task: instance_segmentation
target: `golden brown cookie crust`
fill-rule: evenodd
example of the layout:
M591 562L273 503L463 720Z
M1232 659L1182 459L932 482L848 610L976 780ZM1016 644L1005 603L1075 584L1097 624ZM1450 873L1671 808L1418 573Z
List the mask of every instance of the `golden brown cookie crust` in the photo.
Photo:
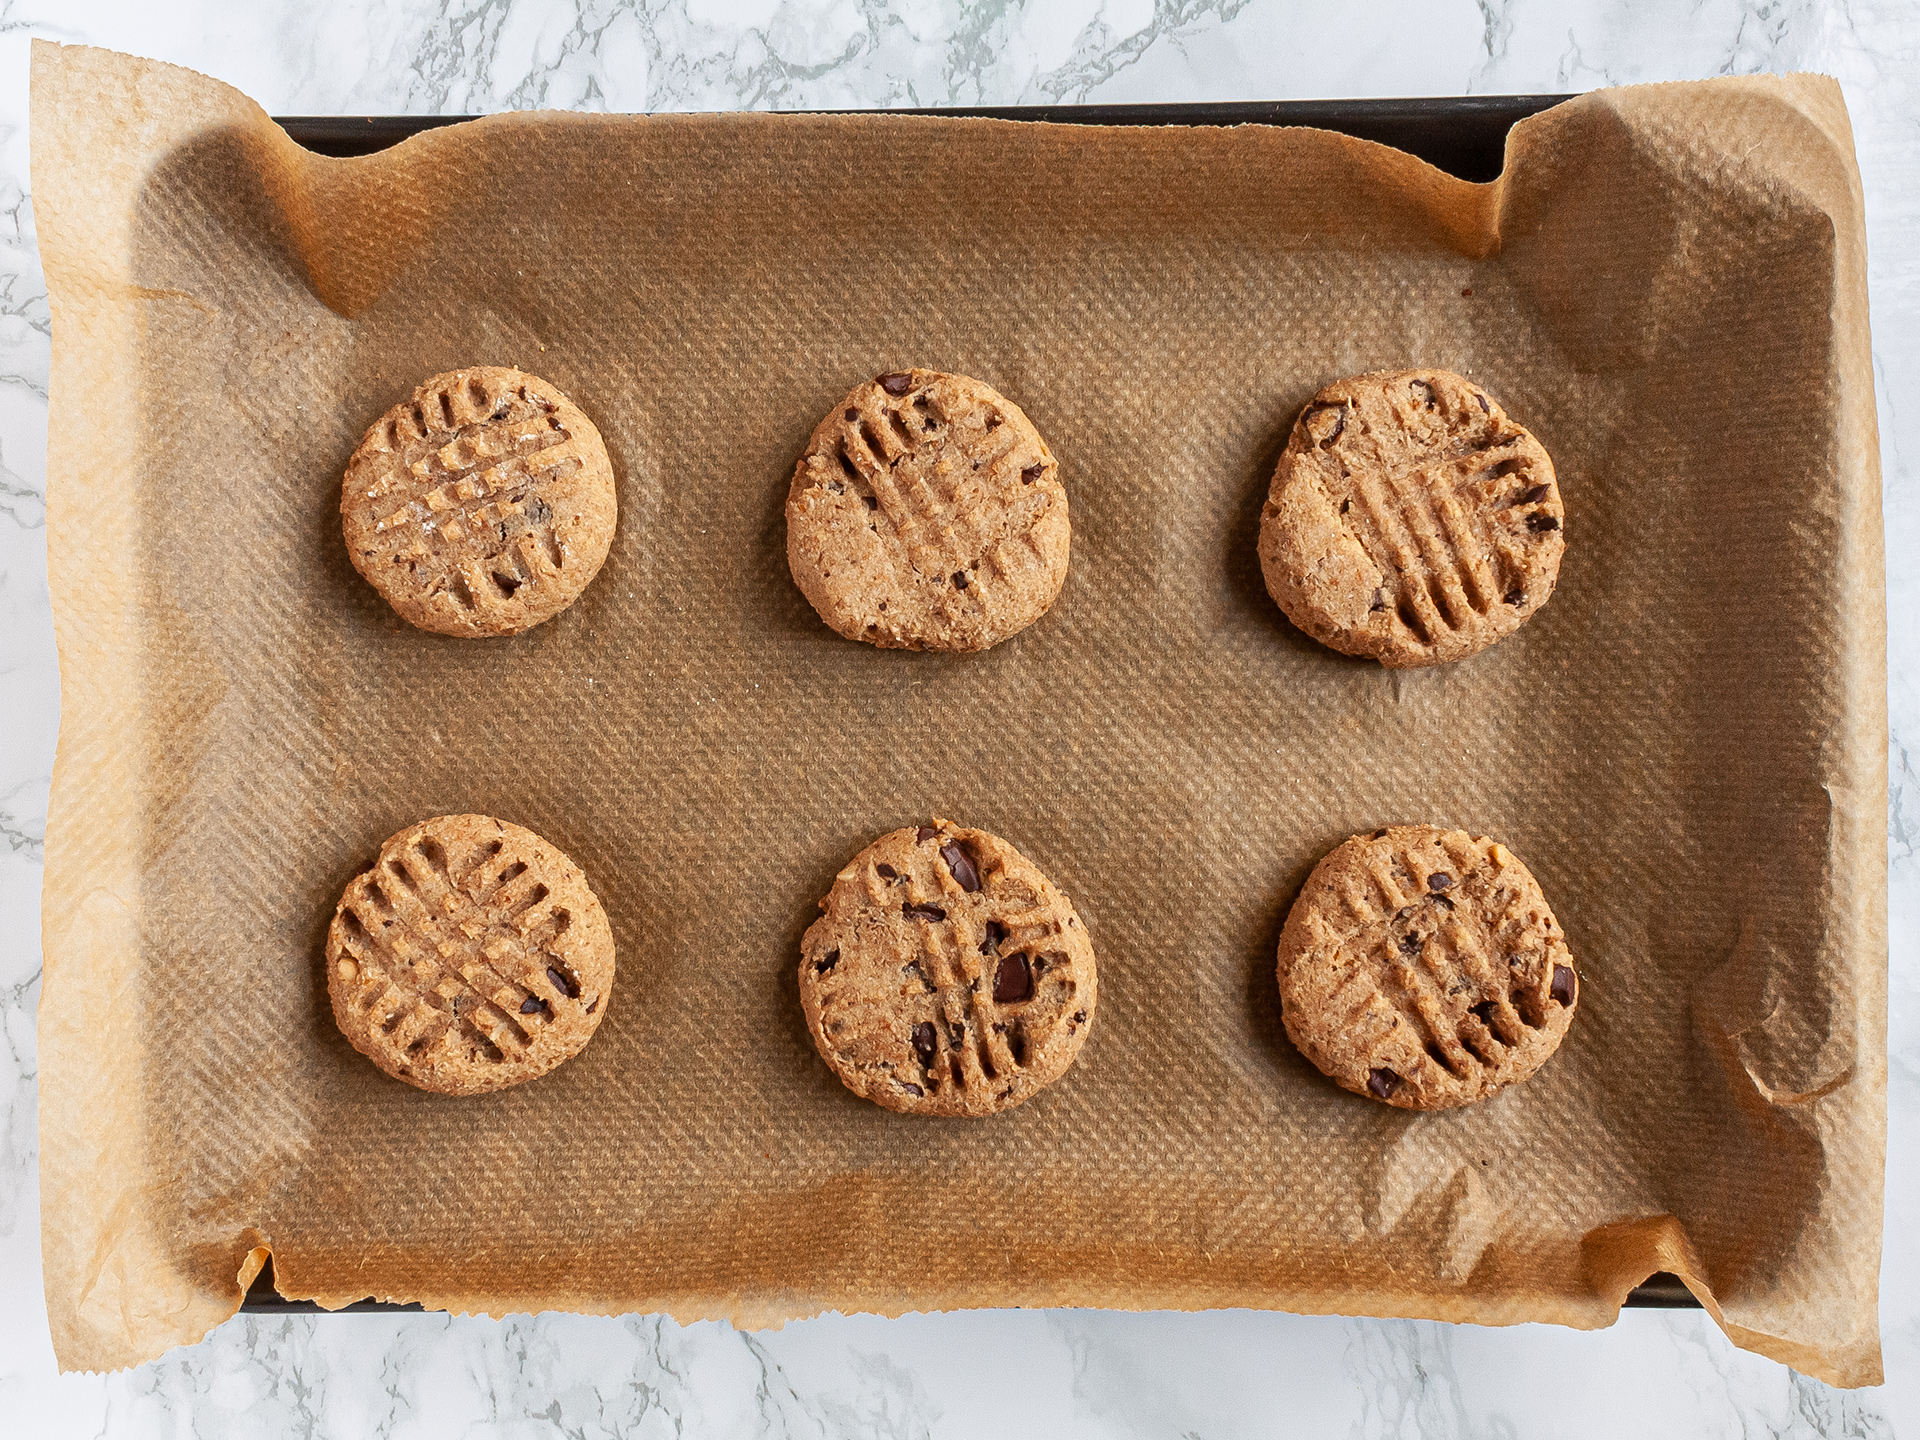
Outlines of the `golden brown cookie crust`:
M1091 1027L1098 999L1094 949L1069 899L1004 839L936 818L930 825L892 831L866 848L840 872L803 940L798 984L809 1030L823 1058L850 1090L894 1111L917 1114L983 1116L1014 1108L1059 1077L1073 1063Z
M609 550L617 517L617 496L608 452L595 426L559 390L540 378L509 368L476 367L434 376L372 426L350 461L343 484L341 508L345 542L354 566L403 618L428 632L465 637L512 635L545 621L573 602L597 573Z
M579 868L558 849L525 828L481 815L453 815L423 821L390 837L371 866L347 885L330 927L325 954L334 1018L350 1043L389 1075L430 1092L465 1095L500 1089L540 1076L580 1052L605 1016L615 969L613 940L606 915Z
M1021 409L979 380L917 368L881 376L854 389L815 430L792 478L786 509L790 569L797 584L824 620L840 634L886 648L980 651L1024 629L1048 610L1065 582L1070 546L1068 503L1053 455Z
M1317 865L1292 908L1280 938L1277 968L1286 1030L1304 1055L1343 1087L1402 1108L1429 1110L1470 1104L1529 1077L1554 1053L1572 1023L1580 984L1562 932L1533 876L1512 852L1494 840L1426 825L1387 828L1347 840Z
M1317 393L1299 417L1277 468L1263 513L1258 548L1268 591L1296 626L1331 648L1393 667L1425 666L1466 658L1515 630L1551 596L1564 550L1564 509L1551 461L1538 441L1477 386L1443 369L1370 373L1338 381Z

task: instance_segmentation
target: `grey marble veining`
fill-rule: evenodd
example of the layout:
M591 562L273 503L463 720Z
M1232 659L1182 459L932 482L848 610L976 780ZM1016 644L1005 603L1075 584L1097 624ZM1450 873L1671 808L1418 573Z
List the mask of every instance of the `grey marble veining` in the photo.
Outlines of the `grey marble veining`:
M0 0L0 1434L470 1436L1238 1436L1920 1436L1920 802L1920 434L1911 400L1920 371L1920 7L1891 0L1478 0L1396 0L1366 10L1229 0L1077 0L969 5L933 0L790 4L756 0L471 0L133 4L131 0ZM1846 85L1866 187L1889 563L1892 925L1889 1177L1882 1311L1889 1385L1843 1394L1732 1348L1702 1315L1638 1313L1600 1334L1226 1312L1191 1316L1066 1311L825 1318L759 1334L646 1318L238 1317L205 1341L122 1376L54 1376L39 1287L33 1017L38 995L38 886L59 691L45 579L45 436L50 328L27 191L26 51L32 35L96 43L189 65L237 84L275 113L467 112L530 107L630 110L1177 100L1548 91L1748 71L1824 70Z

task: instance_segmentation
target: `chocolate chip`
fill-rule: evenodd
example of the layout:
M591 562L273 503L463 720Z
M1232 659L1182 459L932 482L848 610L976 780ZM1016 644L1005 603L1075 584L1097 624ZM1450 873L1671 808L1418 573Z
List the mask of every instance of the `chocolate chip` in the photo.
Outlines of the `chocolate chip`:
M998 948L1006 939L1009 933L1007 927L997 921L990 920L986 923L984 937L981 944L982 952L989 955L997 954Z
M1399 939L1399 947L1402 952L1408 954L1415 954L1425 945L1425 937L1411 933Z
M825 973L834 968L840 957L840 950L836 949L831 951L816 963L816 973Z
M1520 504L1527 504L1536 503L1544 499L1549 491L1549 486L1545 484L1537 484L1524 491L1515 503Z
M1020 954L1012 954L1001 958L997 967L993 998L997 1004L1009 1004L1023 1002L1031 998L1033 991L1032 973L1027 957Z
M897 878L897 872L892 866L885 864L877 864L876 873L879 877L890 880Z
M1337 410L1338 416L1332 429L1325 438L1317 442L1318 448L1323 449L1330 448L1343 432L1347 409L1344 403L1329 405L1323 405L1312 407L1303 414L1302 420L1311 435L1311 421L1317 416L1329 410Z
M1523 588L1515 588L1507 593L1504 597L1505 603L1516 607L1525 603L1527 597Z
M911 1042L924 1067L931 1067L936 1053L936 1033L934 1025L930 1022L921 1022L913 1027L911 1034Z
M1369 1074L1367 1085L1369 1093L1378 1098L1385 1099L1389 1098L1395 1093L1402 1083L1401 1077L1390 1068L1373 1068Z
M1370 612L1382 611L1387 608L1388 600L1388 593L1385 587L1377 587L1372 601L1369 608Z
M911 387L911 374L906 372L894 372L878 377L878 382L886 393L896 396L904 395Z
M1490 414L1488 402L1485 396L1475 392L1474 398L1484 414ZM1470 290L1464 293L1471 295Z
M1558 518L1551 515L1537 513L1528 518L1528 528L1535 533L1545 533L1557 530L1561 527Z
M1554 965L1550 985L1550 997L1561 1006L1572 1006L1575 995L1575 973L1568 967L1560 965Z
M526 1015L545 1012L549 1009L547 1001L535 996L529 996L519 1007L521 1014Z
M933 922L939 922L947 920L947 913L943 908L928 904L907 904L902 907L905 917L921 919Z
M924 843L937 833L935 826L924 825L918 828L916 839L916 843Z
M1497 1002L1489 1000L1475 1005L1470 1008L1470 1012L1478 1018L1482 1024L1491 1029L1493 1016L1497 1009Z
M964 571L955 571L952 577L953 582L958 589L965 590L968 586L968 579Z
M967 892L977 892L981 888L976 866L970 855L958 842L950 842L940 848L940 852L956 882Z
M1088 1013L1084 1010L1078 1010L1070 1018L1073 1024L1085 1023Z
M921 1086L908 1082L901 1082L901 1087L903 1091L916 1096L923 1096L925 1092Z
M1032 484L1044 473L1044 461L1030 466L1021 471L1022 484Z
M546 973L553 986L571 1000L577 998L579 993L578 985L556 967L548 966Z
M858 420L860 414L856 409L850 408L844 412L844 419L849 422L854 422Z
M1439 892L1449 888L1453 883L1452 877L1444 872L1434 872L1427 878L1427 884L1430 891Z

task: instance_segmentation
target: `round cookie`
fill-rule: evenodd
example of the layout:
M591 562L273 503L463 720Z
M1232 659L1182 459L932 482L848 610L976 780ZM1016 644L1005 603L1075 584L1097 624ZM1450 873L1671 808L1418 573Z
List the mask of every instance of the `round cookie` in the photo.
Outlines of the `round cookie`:
M802 943L799 989L809 1031L823 1058L849 1089L891 1110L915 1114L985 1116L1015 1107L1066 1072L1086 1039L1097 1003L1097 974L1092 944L1067 897L1005 840L938 819L879 837L840 872Z
M1030 625L1050 608L1065 580L1071 541L1067 497L1052 453L1022 410L985 384L968 377L918 369L882 375L855 388L816 429L793 475L786 507L789 565L796 583L823 619L840 634L886 648L981 651Z
M597 429L565 396L545 381L510 368L476 367L434 376L372 426L352 457L343 482L341 512L347 551L357 570L407 621L430 632L463 637L511 635L547 620L570 604L594 577L607 555L616 522L617 496L609 457Z
M1380 830L1345 841L1317 864L1288 915L1277 954L1285 1029L1305 1056L1343 1087L1405 1109L1430 1110L1470 1104L1529 1077L1555 1052L1572 1022L1579 984L1564 937L1532 874L1503 844L1459 831L1418 824Z
M1333 649L1398 668L1439 664L1475 654L1516 629L1551 596L1564 549L1564 512L1551 461L1538 441L1480 389L1449 371L1427 369L1366 374L1329 384L1304 408L1278 464L1262 517L1258 549L1268 591L1296 626Z
M335 1020L351 1044L388 1074L426 1091L465 1095L500 1089L539 1077L580 1052L605 1016L616 964L608 917L578 867L554 846L522 827L481 815L455 815L423 820L388 839L374 862L347 885L330 926L326 949L328 984Z

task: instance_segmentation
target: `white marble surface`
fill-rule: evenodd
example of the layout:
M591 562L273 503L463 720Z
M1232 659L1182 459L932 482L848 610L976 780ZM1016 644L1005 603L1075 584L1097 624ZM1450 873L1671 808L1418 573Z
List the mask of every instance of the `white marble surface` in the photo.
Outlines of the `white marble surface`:
M1908 392L1920 382L1920 6L1896 0L1400 0L1369 7L1224 0L1036 0L962 7L951 0L648 0L635 6L602 0L0 0L0 1435L839 1436L1846 1436L1920 1435L1920 731L1920 411ZM276 113L462 112L538 106L615 110L1260 98L1549 91L1730 72L1820 70L1844 82L1865 175L1889 555L1892 923L1889 1176L1882 1309L1888 1385L1843 1394L1732 1348L1702 1315L1634 1312L1598 1334L1228 1313L1194 1316L1008 1311L882 1320L830 1317L759 1335L644 1318L238 1317L201 1344L120 1376L55 1376L40 1287L33 1019L39 991L38 888L59 694L45 577L44 485L49 325L28 197L27 55L32 35L102 44L191 66L236 84Z

